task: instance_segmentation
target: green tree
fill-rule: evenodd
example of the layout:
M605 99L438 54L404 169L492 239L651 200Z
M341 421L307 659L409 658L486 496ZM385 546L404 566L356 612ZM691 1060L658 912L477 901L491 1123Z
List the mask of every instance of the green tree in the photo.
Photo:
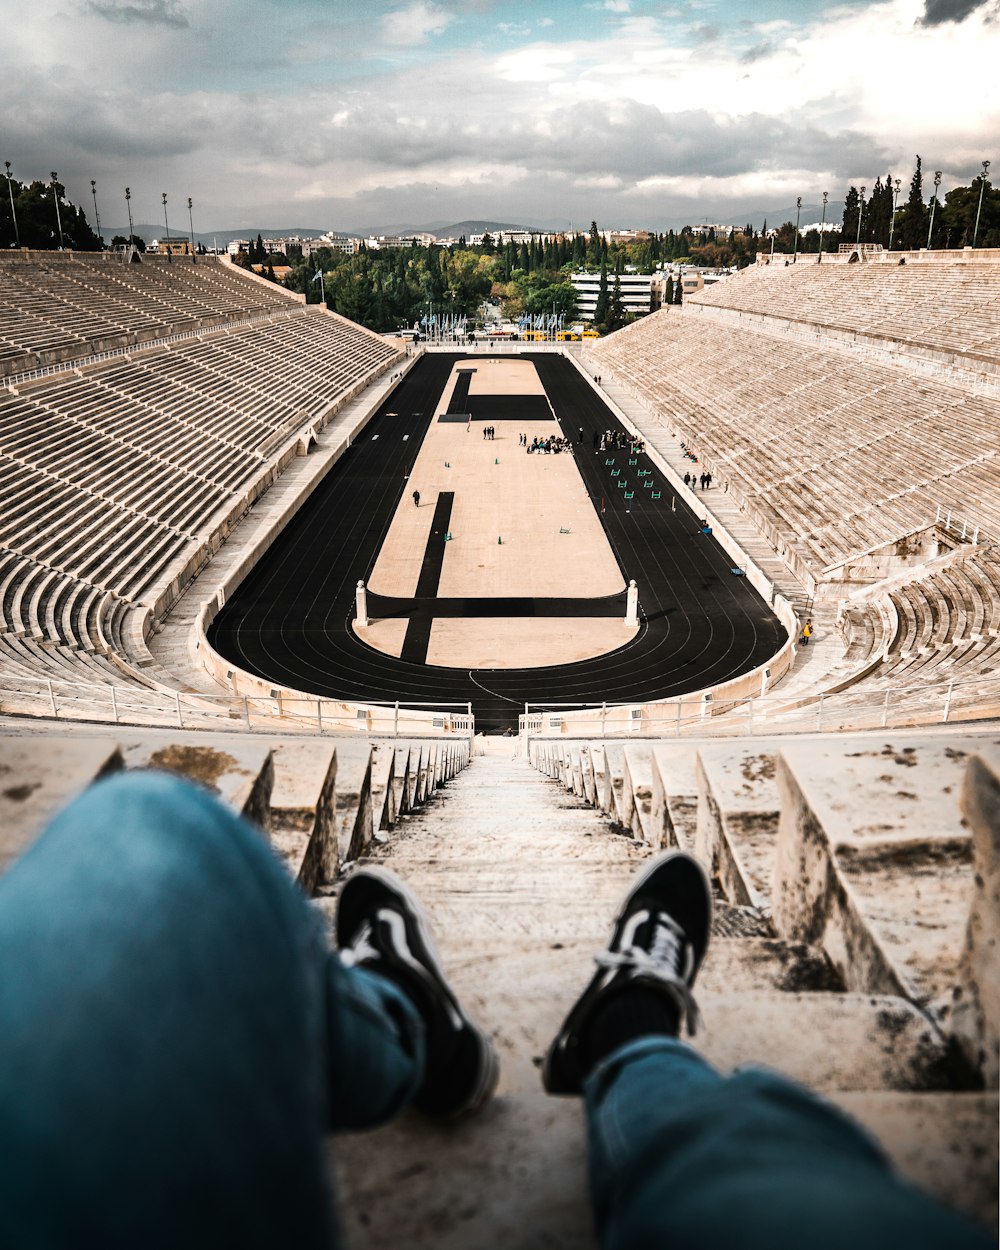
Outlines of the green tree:
M626 314L622 294L620 272L615 272L606 322L607 328L609 332L616 330L626 323Z
M917 155L915 168L911 181L907 202L900 216L899 231L901 249L906 250L916 250L926 245L927 231L927 210L923 200L922 185L922 168L921 157Z
M598 293L593 320L598 327L603 327L606 323L609 310L609 299L607 273L607 266L605 262L601 266Z

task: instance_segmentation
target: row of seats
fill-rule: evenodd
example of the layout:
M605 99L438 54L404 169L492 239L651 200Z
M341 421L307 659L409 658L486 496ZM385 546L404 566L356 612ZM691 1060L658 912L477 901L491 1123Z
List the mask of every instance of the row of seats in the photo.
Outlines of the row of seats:
M115 343L162 337L200 325L222 322L299 306L282 288L249 281L241 271L214 257L181 260L147 256L137 265L124 264L111 254L96 256L45 256L26 263L22 258L0 258L0 375L8 376L60 360L82 358Z
M242 491L265 471L272 453L298 431L316 423L335 399L396 356L393 348L361 329L325 315L303 311L270 329L246 326L45 379L0 394L0 488L5 502L0 521L0 545L133 602L152 596L168 572L194 544L203 542L217 512L237 508Z
M713 325L709 315L664 310L597 344L594 355L608 370L629 378L633 387L744 504L778 546L794 552L815 573L932 521L939 507L956 508L978 519L985 529L1000 534L1000 493L997 489L997 458L1000 454L1000 398L852 356L834 347L825 348L753 330ZM711 335L716 331L726 350L711 351Z
M688 298L694 303L841 330L1000 363L1000 265L992 261L964 261L957 256L954 260L923 264L870 263L847 265L830 260L820 265L811 256L794 265L760 265L751 267Z

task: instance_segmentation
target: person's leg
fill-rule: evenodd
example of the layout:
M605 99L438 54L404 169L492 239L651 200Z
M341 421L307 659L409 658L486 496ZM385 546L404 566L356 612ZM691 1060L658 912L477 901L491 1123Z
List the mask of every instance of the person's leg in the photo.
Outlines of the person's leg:
M587 1111L592 1197L603 1250L698 1250L738 1244L751 1250L884 1250L884 1246L984 1248L991 1243L983 1231L896 1179L881 1151L856 1125L816 1095L775 1073L747 1070L725 1080L677 1036L684 1016L690 1025L698 1018L690 994L707 945L711 912L707 878L692 857L672 852L651 862L626 896L597 973L574 1006L547 1055L542 1077L551 1093L584 1093Z
M643 1250L667 1246L709 1250L737 1244L750 1250L883 1250L887 1246L983 1250L993 1243L985 1232L897 1178L876 1143L837 1109L799 1085L773 1073L749 1069L724 1080L697 1053L677 1039L646 1037L623 1047L597 1067L585 1083L592 1196L602 1250Z
M335 1242L323 1139L329 1123L356 1126L388 1116L412 1095L422 1078L422 1030L416 1013L400 992L375 976L347 970L329 950L320 918L299 894L262 837L207 794L164 774L126 774L98 783L62 812L0 883L0 1240L5 1247L84 1246L119 1247L328 1246Z

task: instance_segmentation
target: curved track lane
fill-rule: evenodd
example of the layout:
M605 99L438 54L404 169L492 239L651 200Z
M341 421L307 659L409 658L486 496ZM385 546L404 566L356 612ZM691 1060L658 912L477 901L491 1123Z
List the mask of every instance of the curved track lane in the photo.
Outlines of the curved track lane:
M540 353L532 358L565 433L574 439L582 425L585 443L574 444L576 462L596 507L606 502L602 522L626 580L635 577L640 589L641 631L623 647L593 660L541 668L469 670L433 667L387 656L359 641L351 631L356 581L368 580L395 510L407 488L406 473L434 416L456 356L426 355L398 386L216 618L208 638L229 661L268 680L325 697L361 702L471 702L479 727L491 732L515 725L525 702L646 702L686 693L733 678L765 662L785 642L785 630L747 582L730 574L730 560L714 540L701 534L696 516L679 500L671 512L671 491L659 471L641 456L638 467L652 470L653 488L638 488L628 502L603 461L612 455L622 468L624 452L597 453L593 432L620 428L605 403L568 360ZM519 605L519 614L547 615L552 606L539 600ZM581 600L567 601L567 615L579 613Z

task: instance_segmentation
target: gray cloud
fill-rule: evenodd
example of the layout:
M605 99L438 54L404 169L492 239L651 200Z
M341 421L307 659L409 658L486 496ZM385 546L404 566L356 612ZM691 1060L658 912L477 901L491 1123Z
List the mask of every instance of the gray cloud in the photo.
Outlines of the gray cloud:
M775 50L772 41L765 40L747 49L739 58L742 64L752 64L770 55Z
M84 7L89 12L106 20L121 24L141 24L185 28L190 25L189 19L177 0L132 0L124 3L120 0L86 0Z
M925 26L935 26L950 22L960 23L977 10L994 7L991 0L925 0L924 13L918 24Z

